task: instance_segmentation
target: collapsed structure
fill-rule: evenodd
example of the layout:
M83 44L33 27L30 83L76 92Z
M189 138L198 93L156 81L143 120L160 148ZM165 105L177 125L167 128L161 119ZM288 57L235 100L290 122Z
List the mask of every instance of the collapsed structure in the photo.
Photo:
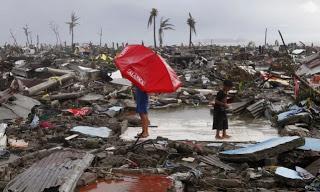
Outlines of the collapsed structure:
M219 190L231 191L282 190L289 191L304 190L315 191L320 190L318 174L320 168L319 131L319 95L319 53L314 49L290 46L291 56L272 46L261 48L233 46L215 46L181 47L164 47L158 51L177 72L183 82L183 88L175 93L151 97L151 106L154 110L188 105L193 106L206 105L214 99L223 79L232 79L236 85L229 95L231 106L230 113L252 119L261 117L269 119L278 130L281 137L258 143L235 143L224 141L213 143L193 141L193 137L186 141L174 141L162 138L131 142L119 139L128 127L139 126L139 120L133 115L135 106L129 83L120 77L112 61L117 51L112 48L92 46L90 54L71 53L66 49L58 48L22 49L18 47L4 46L0 51L1 78L0 82L0 140L1 150L0 173L1 187L6 191L70 191L100 179L109 180L129 174L159 174L168 176L173 183L167 187L170 191Z

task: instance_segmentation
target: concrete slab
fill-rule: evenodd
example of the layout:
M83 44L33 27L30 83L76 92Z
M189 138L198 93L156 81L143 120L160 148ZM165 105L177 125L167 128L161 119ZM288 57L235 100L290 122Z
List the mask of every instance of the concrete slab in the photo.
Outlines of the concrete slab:
M3 107L1 107L0 111L8 114L4 114L5 117L6 115L6 118L12 117L13 120L14 118L14 116L21 117L25 119L26 119L31 111L32 108L37 105L38 105L42 104L38 101L29 97L24 96L20 94L14 94L15 100L9 103L2 103ZM3 119L1 116L0 119ZM8 110L4 109L7 108ZM10 110L11 112L7 111Z
M0 120L7 120L19 118L18 114L17 116L14 112L11 112L13 111L4 107L0 107Z
M232 136L230 139L220 140L215 140L215 132L212 128L212 117L210 114L210 109L206 107L200 108L183 108L163 110L150 110L149 117L152 125L157 125L158 127L149 129L149 135L148 139L154 139L159 136L168 138L171 140L183 140L210 141L244 142L253 141L261 141L276 137L278 137L277 130L271 127L271 125L269 121L263 119L249 120L243 120L236 117L230 117L228 134ZM137 127L129 127L121 136L122 139L129 141L137 140L133 137L139 132L141 132L141 128Z
M232 150L224 151L219 153L219 157L224 160L233 161L258 161L271 157L273 157L284 152L289 151L296 148L301 146L304 145L304 138L301 138L297 136L293 136L291 137L281 137L270 139L266 141L250 146L243 148Z

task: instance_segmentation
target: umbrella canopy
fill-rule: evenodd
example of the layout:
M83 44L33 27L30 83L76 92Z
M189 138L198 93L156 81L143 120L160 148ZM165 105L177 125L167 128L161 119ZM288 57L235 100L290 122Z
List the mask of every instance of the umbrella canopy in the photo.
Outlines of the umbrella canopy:
M120 71L123 77L131 81L134 85L138 87L143 91L149 93L164 93L175 92L182 84L179 79L174 70L167 64L163 58L152 50L144 46L140 45L130 45L125 47L123 51L116 57L115 62L116 66Z

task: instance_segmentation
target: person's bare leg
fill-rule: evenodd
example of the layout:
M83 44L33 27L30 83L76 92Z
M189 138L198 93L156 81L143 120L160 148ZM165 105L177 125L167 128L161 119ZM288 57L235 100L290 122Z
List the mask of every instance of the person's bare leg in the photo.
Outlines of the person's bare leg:
M151 125L150 120L148 116L148 114L146 114L147 118L148 126L150 126Z
M149 122L147 114L140 114L142 125L142 130L141 137L144 138L149 136L148 130L149 124Z
M223 136L221 137L226 138L230 138L232 136L228 135L227 136L226 129L224 129L223 132Z
M224 138L220 136L220 130L217 129L216 131L216 135L215 138L217 139L221 139Z

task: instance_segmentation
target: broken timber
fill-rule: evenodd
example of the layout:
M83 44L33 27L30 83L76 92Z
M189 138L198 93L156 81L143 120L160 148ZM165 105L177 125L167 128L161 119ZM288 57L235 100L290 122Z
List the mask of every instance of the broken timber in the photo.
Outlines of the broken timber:
M67 150L63 151L59 151L52 154L35 163L28 169L14 178L14 179L9 182L3 192L41 192L46 191L69 192L73 192L76 186L77 182L83 173L86 168L90 165L94 158L94 155L88 153L71 150Z
M219 153L219 158L223 160L230 161L254 162L262 160L267 158L276 156L284 152L289 151L298 147L302 146L305 142L304 138L301 138L297 136L292 136L294 137L281 137L273 138L263 142L243 148L232 150L224 151Z
M84 95L85 95L86 92L76 92L72 93L60 93L55 95L51 95L49 96L50 100L60 100L73 99L81 97Z
M26 91L28 95L34 95L53 86L57 85L63 82L74 78L75 76L75 74L73 73L70 73L63 75L56 78L49 78L48 81L41 83L32 87L27 90Z

